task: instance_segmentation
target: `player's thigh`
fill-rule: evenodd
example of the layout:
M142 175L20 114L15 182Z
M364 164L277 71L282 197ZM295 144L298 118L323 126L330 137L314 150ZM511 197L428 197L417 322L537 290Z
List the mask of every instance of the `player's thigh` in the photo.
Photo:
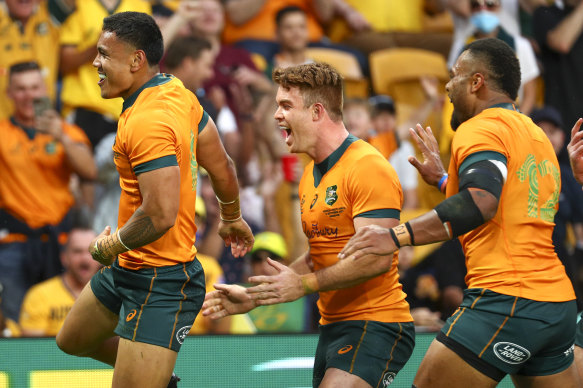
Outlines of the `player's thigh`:
M170 349L159 346L141 342L133 342L127 339L121 338L119 344L113 379L111 388L166 388L171 377L178 353Z
M434 340L431 344L422 361L414 380L414 385L418 388L465 388L469 387L478 388L486 388L495 387L499 382L486 376L470 365L453 351L440 342Z
M511 376L515 386L519 388L580 388L579 380L577 370L574 363L571 366L564 370L556 374L541 376L527 376L517 375Z
M66 318L62 327L57 336L56 340L59 347L67 353L81 355L94 349L100 345L105 339L114 336L114 330L118 322L118 316L109 309L103 305L95 295L89 282L80 294Z
M338 387L349 388L369 388L372 386L361 378L355 375L343 370L335 368L328 368L325 373L324 377L318 388L334 388Z
M358 378L350 380L356 382L362 380L369 385L354 385L355 387L366 386L376 387L389 385L411 356L414 345L414 327L412 322L390 323L356 320L358 321L342 321L320 326L320 335L314 364L313 381L313 387L333 386L330 379L334 381L340 376L338 372L327 372L331 370L343 371ZM326 385L321 385L326 381Z

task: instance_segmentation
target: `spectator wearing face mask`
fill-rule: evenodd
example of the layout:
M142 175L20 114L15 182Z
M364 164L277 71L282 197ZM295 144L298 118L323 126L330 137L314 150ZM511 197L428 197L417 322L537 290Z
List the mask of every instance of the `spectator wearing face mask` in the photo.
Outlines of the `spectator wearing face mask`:
M462 0L469 2L470 14L468 28L457 23L453 42L447 64L451 68L453 64L466 45L477 39L490 38L496 38L504 41L514 50L520 62L521 84L519 91L519 97L520 111L527 115L532 111L536 101L536 81L540 74L533 48L525 38L508 30L513 30L503 23L505 14L501 4L501 0Z

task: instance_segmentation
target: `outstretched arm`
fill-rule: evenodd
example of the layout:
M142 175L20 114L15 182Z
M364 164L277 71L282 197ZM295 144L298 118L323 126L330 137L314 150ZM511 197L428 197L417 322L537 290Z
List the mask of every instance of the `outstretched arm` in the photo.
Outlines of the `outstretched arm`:
M225 242L226 246L231 246L231 251L235 257L242 257L252 248L254 240L252 233L246 222L242 219L239 204L239 188L235 168L233 162L226 152L219 137L218 131L213 121L210 118L204 129L199 133L197 145L197 161L208 173L214 191L219 202L221 221L219 225L219 234Z
M364 282L390 270L392 263L392 254L384 256L368 256L359 261L353 260L342 260L330 266L317 271L300 274L280 263L270 260L269 263L278 271L278 275L268 276L255 276L250 278L250 282L259 284L246 290L258 305L268 305L293 301L305 295L317 292L348 288ZM389 228L398 224L398 220L393 218L373 218L355 217L354 222L355 229L358 230L368 225ZM304 256L304 263L308 257Z

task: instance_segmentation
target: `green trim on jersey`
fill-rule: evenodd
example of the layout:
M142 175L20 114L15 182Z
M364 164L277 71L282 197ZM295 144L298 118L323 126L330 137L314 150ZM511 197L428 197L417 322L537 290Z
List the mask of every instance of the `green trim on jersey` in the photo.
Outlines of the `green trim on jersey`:
M400 220L400 210L396 209L377 209L375 210L367 211L356 215L354 218L358 217L371 218L393 218L399 220Z
M472 154L465 158L466 159L462 162L458 171L458 174L460 174L467 168L471 165L477 162L481 161L490 160L494 160L499 161L507 165L507 160L505 156L498 152L494 151L481 151Z
M171 166L178 166L176 155L172 154L148 161L136 166L133 170L136 175L153 170Z
M173 75L160 73L156 75L148 81L137 90L123 102L123 106L122 113L133 105L137 99L139 95L144 89L161 85L171 81L174 77Z
M198 125L198 133L200 134L202 131L206 126L210 118L207 112L203 110L203 114L201 119Z
M349 135L338 148L329 155L325 160L318 164L314 164L313 174L314 180L314 187L317 187L323 177L338 161L351 144L360 139L352 135Z

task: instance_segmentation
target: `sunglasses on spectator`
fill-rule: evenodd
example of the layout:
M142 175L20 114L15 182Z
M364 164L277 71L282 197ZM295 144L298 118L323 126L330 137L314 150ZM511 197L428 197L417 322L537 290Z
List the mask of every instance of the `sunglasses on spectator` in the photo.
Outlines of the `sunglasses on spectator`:
M482 8L493 9L497 8L500 5L499 1L495 0L481 0L483 1L477 0L475 0L470 2L471 9L472 11L476 11Z

